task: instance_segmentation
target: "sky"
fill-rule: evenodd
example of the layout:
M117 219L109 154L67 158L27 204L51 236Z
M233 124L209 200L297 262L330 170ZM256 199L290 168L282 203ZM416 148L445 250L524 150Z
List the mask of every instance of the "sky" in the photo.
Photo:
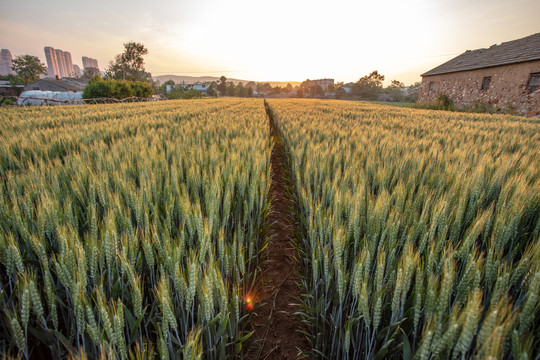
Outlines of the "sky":
M37 56L45 63L44 46L50 46L70 52L74 63L82 67L82 56L96 58L102 71L116 55L123 51L123 43L134 41L143 43L150 51L145 57L145 68L155 76L168 74L199 76L208 75L259 81L302 81L306 79L330 78L346 82L355 81L374 70L385 75L387 85L393 78L408 85L421 79L420 75L469 49L484 48L540 32L540 0L363 0L350 1L286 0L178 0L126 1L28 0L22 1L0 0L0 48L8 48L13 55L29 54Z

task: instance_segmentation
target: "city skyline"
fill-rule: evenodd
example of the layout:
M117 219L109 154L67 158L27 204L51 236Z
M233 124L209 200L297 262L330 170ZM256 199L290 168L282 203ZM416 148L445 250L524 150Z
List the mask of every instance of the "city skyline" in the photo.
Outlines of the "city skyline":
M99 71L98 61L96 59L85 56L82 57L83 70L85 70L89 68L93 68L98 70Z
M419 81L421 74L469 49L483 48L524 37L540 31L535 14L540 13L540 3L532 0L517 0L511 3L504 1L427 0L393 1L382 4L367 2L338 1L332 5L319 1L304 1L290 2L278 0L270 7L245 0L235 0L227 3L205 0L197 2L159 0L159 6L149 7L142 1L112 3L96 0L93 7L82 7L63 0L50 0L54 6L30 0L25 2L8 4L0 16L0 47L8 48L15 54L31 54L42 58L43 45L51 44L70 51L75 60L90 53L104 68L123 50L123 43L134 41L143 43L150 52L145 58L146 70L155 76L168 74L199 76L203 75L232 77L257 81L302 81L308 78L332 78L343 82L355 81L374 70L386 76L385 84L394 78L408 84Z

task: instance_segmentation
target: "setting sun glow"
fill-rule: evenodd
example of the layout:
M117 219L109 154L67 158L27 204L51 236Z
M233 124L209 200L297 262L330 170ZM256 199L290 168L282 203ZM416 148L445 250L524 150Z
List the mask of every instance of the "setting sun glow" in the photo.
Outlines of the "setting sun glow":
M420 74L468 49L475 49L526 36L538 31L536 14L540 13L540 2L531 0L505 1L442 1L420 0L375 2L371 1L298 1L276 0L270 3L244 0L159 1L151 4L141 0L111 2L96 0L89 6L64 0L30 1L5 4L0 15L0 44L2 48L9 48L14 55L29 54L43 58L43 47L50 46L70 51L76 64L80 64L81 56L88 56L98 59L101 69L105 69L116 54L121 53L123 42L134 41L144 43L150 52L145 59L147 70L154 75L222 76L257 81L302 81L306 79L333 78L337 81L354 81L376 69L386 76L385 82L396 79L408 84L420 80Z

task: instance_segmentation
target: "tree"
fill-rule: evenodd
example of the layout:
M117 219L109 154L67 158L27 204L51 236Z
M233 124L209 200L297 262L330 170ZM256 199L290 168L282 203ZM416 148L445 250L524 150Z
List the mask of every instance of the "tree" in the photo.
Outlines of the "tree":
M403 92L404 84L396 80L392 80L390 86L387 87L385 91L392 99L392 101L396 101L395 102L403 100L404 96Z
M285 91L286 93L290 93L293 89L292 85L289 82L286 86Z
M147 82L140 81L136 81L130 84L133 90L133 96L144 98L148 98L152 96L153 90L152 86Z
M323 88L319 85L313 85L309 87L309 91L311 95L312 98L318 97L322 98L324 96L324 92Z
M329 84L326 89L327 92L335 92L336 90L336 88L334 84Z
M209 86L208 90L207 91L207 95L210 96L217 96L217 86L218 88L217 82L213 81L212 81Z
M115 60L106 71L106 77L119 80L144 81L149 81L151 78L151 74L146 72L144 65L144 61L143 56L148 54L148 49L141 43L129 42L124 44L124 53L116 55Z
M262 93L263 92L270 93L272 91L272 87L270 83L264 83L261 88Z
M22 78L26 84L39 80L41 74L46 75L47 73L46 69L45 64L41 63L38 57L29 55L19 55L14 58L12 62L12 70L16 72L18 76Z
M347 95L347 94L346 90L342 87L341 86L336 88L336 98L339 99L345 98Z
M93 67L89 67L85 68L81 77L87 79L91 79L96 76L100 76L100 73L98 69Z
M225 94L229 96L237 96L236 89L236 87L233 82L227 82L227 84Z
M418 100L420 85L421 87L421 82L415 82L407 88L407 94L405 98L406 101L412 102L416 102Z
M217 87L218 90L222 96L226 95L227 87L227 78L223 75L222 75L219 80L219 83Z
M352 90L353 94L366 99L375 100L382 89L382 84L384 80L384 75L380 74L375 70L368 75L367 75L359 79L353 86Z

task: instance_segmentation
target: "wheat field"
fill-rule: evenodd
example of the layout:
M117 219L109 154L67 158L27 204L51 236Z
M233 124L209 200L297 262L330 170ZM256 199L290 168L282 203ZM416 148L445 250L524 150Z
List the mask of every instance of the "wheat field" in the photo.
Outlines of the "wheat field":
M210 100L204 101L68 107L11 109L0 114L1 145L0 172L2 180L0 184L0 303L2 322L0 329L0 349L2 353L28 357L46 347L55 359L67 354L83 358L104 358L113 353L118 358L221 358L238 355L246 336L242 296L250 284L250 274L257 265L257 253L263 245L261 231L267 204L270 150L263 104L259 101Z
M292 176L299 203L298 215L303 223L302 258L304 269L304 309L301 314L307 327L315 354L325 358L348 359L413 358L494 358L534 359L540 357L540 120L407 109L349 102L290 100L270 100L269 109L288 149Z
M0 110L0 355L25 359L44 352L54 358L103 359L220 359L241 357L251 334L246 328L250 315L243 298L254 288L265 248L273 140L269 135L269 120L276 126L286 153L292 194L298 205L290 211L295 220L301 271L302 310L296 313L312 346L309 357L327 359L459 359L471 358L537 359L540 355L540 120L507 116L468 114L392 107L355 102L299 99L270 100L231 98L104 105L14 108Z

